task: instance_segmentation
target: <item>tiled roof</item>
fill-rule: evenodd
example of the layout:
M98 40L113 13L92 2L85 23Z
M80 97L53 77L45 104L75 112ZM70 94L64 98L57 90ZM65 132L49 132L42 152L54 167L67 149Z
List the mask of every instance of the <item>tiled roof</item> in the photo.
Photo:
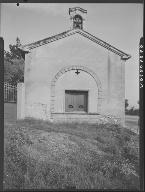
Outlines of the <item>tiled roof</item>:
M72 29L56 35L54 36L49 37L42 40L37 41L33 43L25 45L19 47L19 49L23 50L25 52L30 52L30 50L35 48L52 42L66 37L77 33L87 38L103 47L115 53L121 57L122 59L126 60L132 57L128 54L118 49L102 40L81 29Z

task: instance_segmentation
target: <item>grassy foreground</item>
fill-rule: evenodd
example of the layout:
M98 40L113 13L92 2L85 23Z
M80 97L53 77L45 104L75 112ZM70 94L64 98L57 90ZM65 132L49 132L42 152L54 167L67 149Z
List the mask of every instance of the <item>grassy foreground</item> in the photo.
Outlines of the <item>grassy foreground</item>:
M139 189L139 146L138 135L129 130L116 125L108 124L104 125L74 124L54 124L47 122L30 119L23 121L19 121L15 123L5 124L5 140L4 183L4 189Z

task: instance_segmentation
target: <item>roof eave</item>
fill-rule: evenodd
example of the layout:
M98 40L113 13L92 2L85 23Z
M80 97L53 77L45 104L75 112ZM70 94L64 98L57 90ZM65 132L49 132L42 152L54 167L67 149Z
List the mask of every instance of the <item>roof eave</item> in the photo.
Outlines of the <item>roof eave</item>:
M126 54L128 55L123 55L121 58L121 59L126 61L127 60L131 58L131 55Z
M108 43L94 36L86 31L79 29L78 32L78 34L80 30L80 35L82 30L86 35L87 37L88 35L88 39L90 35L91 39L91 40L97 43L107 49L115 53L120 56L122 60L127 60L131 58L131 55L128 54L120 50Z
M59 34L55 36L50 37L45 39L45 43L43 43L44 39L33 43L24 45L19 47L23 52L28 53L33 49L42 45L47 44L54 41L68 36L73 34L78 33L88 38L92 41L93 41L98 44L104 47L120 56L122 60L126 60L125 61L131 58L131 55L127 54L120 50L107 43L96 37L85 31L81 29L71 29L73 30L69 30ZM54 38L57 36L61 36L62 34L62 37ZM52 37L52 40L48 40L46 39L51 39Z
M29 48L25 47L28 45L23 45L25 46L19 46L18 48L22 51L26 53L29 53L30 52Z

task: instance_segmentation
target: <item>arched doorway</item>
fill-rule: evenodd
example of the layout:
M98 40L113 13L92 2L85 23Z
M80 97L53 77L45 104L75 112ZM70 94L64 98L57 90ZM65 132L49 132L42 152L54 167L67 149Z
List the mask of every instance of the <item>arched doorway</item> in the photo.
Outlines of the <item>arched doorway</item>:
M102 89L100 80L94 72L88 68L83 66L68 66L70 67L65 67L60 70L51 81L51 104L50 113L52 114L56 112L62 113L69 112L93 112L91 111L98 113L100 112L102 93ZM95 103L96 105L97 111L95 111L94 106L95 108ZM56 106L59 105L59 107Z

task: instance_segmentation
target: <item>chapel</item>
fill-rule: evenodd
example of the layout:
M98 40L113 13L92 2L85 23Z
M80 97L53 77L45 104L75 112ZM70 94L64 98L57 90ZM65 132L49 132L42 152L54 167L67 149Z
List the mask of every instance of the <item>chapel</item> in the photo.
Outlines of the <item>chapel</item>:
M86 26L87 24L86 16L88 11L79 7L69 8L69 15L71 23L71 28L63 32L47 38L26 45L22 45L19 47L25 59L24 83L19 83L18 86L17 119L32 118L41 119L56 122L87 122L94 123L105 122L110 120L124 125L125 117L125 62L132 56L118 49L106 42L91 34L85 30L84 21Z

